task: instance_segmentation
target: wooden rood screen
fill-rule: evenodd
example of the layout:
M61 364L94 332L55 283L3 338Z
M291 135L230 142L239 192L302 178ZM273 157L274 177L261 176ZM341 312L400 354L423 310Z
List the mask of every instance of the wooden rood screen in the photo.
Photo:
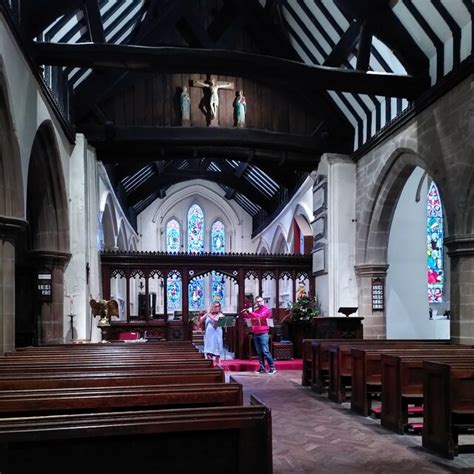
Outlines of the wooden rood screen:
M156 252L105 252L101 255L103 299L117 298L117 294L123 295L123 300L119 301L122 315L120 321L113 320L108 332L108 339L118 339L118 333L126 331L136 331L143 335L170 340L185 340L190 339L189 315L191 311L188 289L192 282L214 272L222 277L222 281L231 280L237 287L236 315L245 307L245 280L251 278L258 282L258 294L262 293L264 279L276 280L275 292L273 296L276 303L280 301L279 283L284 278L291 281L290 301L295 301L298 282L304 280L308 281L308 295L315 296L314 280L311 276L312 269L311 255L301 255L214 254L210 253L195 254ZM236 326L232 331L232 345L237 357L242 357L245 351L244 347L247 329L240 317ZM179 312L172 309L169 290L173 280L179 280L181 286ZM160 298L162 311L155 313L156 298ZM273 308L276 317L279 313L278 308Z

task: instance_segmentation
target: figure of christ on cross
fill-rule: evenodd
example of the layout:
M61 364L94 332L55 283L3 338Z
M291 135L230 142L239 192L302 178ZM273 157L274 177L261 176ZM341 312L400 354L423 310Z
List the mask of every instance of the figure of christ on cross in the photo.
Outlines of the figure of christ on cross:
M207 110L208 125L217 125L216 118L217 120L217 114L219 103L219 97L218 93L219 89L234 89L234 84L227 82L218 82L212 78L204 82L200 81L192 81L192 86L196 87L205 88L209 89L209 102L206 106Z

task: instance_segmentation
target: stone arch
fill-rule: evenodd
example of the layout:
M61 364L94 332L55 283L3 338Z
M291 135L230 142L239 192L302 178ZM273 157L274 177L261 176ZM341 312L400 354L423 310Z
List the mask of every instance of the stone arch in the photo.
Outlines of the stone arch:
M60 156L51 120L45 120L38 129L33 144L30 159L28 173L27 200L27 215L30 226L30 244L32 250L65 252L69 252L69 225L66 188Z
M281 225L278 225L272 242L271 249L271 253L275 254L284 253L288 253L288 249L287 240L285 236L285 232Z
M38 322L34 320L34 327L39 328L39 332L36 336L39 343L59 343L64 341L64 269L70 258L69 249L70 242L67 197L62 165L53 127L51 120L46 120L40 126L37 131L33 142L28 169L27 202L27 218L29 222L29 237L28 241L31 258L30 262L32 266L29 278L35 278L36 272L50 274L52 291L49 300L35 303L37 306L32 310L31 318L39 318Z
M270 247L266 240L262 238L260 238L260 240L257 246L256 253L259 254L268 254L270 253L269 250Z
M21 169L21 161L18 143L15 136L13 122L10 112L6 79L2 73L3 65L4 64L0 63L0 215L19 218L24 218L23 183Z
M392 219L399 198L407 180L415 168L419 167L429 172L429 168L423 158L413 150L400 148L394 151L385 164L379 174L378 185L374 187L366 201L374 204L368 209L369 215L361 220L369 224L359 229L359 238L364 244L361 263L370 264L382 264L387 262L387 246ZM441 185L437 183L442 198L443 194Z
M108 191L104 197L103 195L103 210L101 219L103 232L104 246L105 250L110 250L116 247L117 228L117 224L115 208L111 195ZM101 206L102 209L102 203Z
M15 318L18 308L15 294L18 288L24 288L18 276L17 267L18 254L23 250L23 245L17 245L24 240L18 238L18 234L24 230L26 226L24 207L24 192L21 168L21 160L18 143L15 134L6 78L3 73L3 63L0 57L0 285L1 289L0 306L0 355L15 348L15 338L18 326ZM29 338L25 338L25 344L32 344L32 331Z
M119 225L119 229L117 239L117 246L119 250L124 250L124 251L128 250L127 243L126 231L123 218L122 220L121 218Z

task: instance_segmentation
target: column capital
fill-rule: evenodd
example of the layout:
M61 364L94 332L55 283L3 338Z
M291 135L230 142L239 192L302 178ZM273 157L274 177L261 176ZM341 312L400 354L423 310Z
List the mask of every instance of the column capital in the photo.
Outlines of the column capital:
M447 253L451 258L456 257L470 256L474 256L474 234L461 234L455 236L444 238L444 244L447 248Z
M43 250L33 250L29 252L30 257L33 261L36 266L41 266L49 268L59 267L64 269L70 261L72 254L66 252Z
M387 269L388 271L389 265L387 264L369 264L371 263L366 264L354 265L356 276L361 277L377 277L382 278L386 277Z
M19 235L25 231L28 225L27 221L23 219L15 217L0 216L0 239L12 241L14 245Z
M333 165L339 163L347 163L354 164L354 162L350 155L342 154L328 153L326 153L322 156L325 156L328 163L328 164Z

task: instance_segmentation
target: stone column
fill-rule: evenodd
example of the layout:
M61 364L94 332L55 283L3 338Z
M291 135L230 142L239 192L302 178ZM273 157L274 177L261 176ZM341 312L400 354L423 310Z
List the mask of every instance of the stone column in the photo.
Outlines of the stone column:
M27 225L26 221L19 219L0 216L0 355L4 355L5 352L14 350L15 346L15 249L20 235L25 229Z
M64 323L65 319L64 308L64 270L71 257L69 253L53 251L38 251L29 252L36 272L41 271L47 271L51 273L52 288L52 295L51 302L39 302L36 304L38 331L38 344L55 344L64 342Z
M363 323L364 331L364 338L371 339L386 339L386 319L385 310L373 312L372 307L372 278L378 278L385 279L388 268L388 264L361 264L355 266L355 270L358 282L358 312L359 316L364 317Z
M448 250L448 254L451 258L450 273L451 277L450 282L450 292L451 296L450 307L451 320L450 329L451 338L452 342L456 343L474 345L474 234L468 234L446 238L444 242Z

